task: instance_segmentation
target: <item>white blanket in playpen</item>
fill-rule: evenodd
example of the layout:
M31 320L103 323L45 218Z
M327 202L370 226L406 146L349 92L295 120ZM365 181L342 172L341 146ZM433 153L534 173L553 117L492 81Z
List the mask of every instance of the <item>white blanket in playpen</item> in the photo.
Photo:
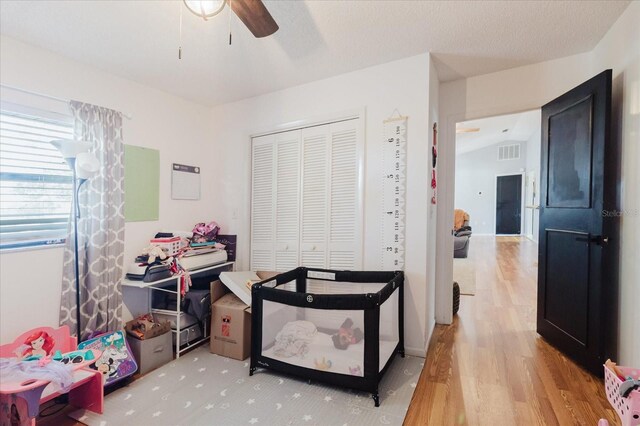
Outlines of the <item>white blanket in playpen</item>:
M364 360L364 340L350 346L345 350L335 348L330 334L319 332L312 332L308 321L295 321L286 325L278 335L280 339L276 341L275 345L263 351L262 355L284 362L302 367L321 370L334 373L363 376ZM397 341L379 341L380 350L379 371L383 368L397 345Z

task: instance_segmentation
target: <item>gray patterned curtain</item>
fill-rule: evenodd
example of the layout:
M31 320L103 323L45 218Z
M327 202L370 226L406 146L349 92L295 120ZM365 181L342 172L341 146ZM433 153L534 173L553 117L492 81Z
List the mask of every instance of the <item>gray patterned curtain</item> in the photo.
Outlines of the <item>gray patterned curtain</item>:
M92 151L101 162L100 172L81 186L79 193L80 218L78 223L81 311L82 338L86 338L93 331L113 331L122 327L122 304L121 281L123 273L124 227L124 175L122 125L122 114L116 111L71 100L70 104L75 120L75 135L78 139L93 142ZM73 225L71 224L65 247L61 301L60 325L68 325L72 331L76 329L76 316Z

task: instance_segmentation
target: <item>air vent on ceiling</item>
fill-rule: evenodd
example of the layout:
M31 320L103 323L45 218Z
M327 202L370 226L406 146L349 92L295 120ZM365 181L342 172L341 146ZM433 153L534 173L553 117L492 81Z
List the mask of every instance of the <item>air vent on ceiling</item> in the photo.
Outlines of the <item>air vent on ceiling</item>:
M498 161L520 159L520 144L514 144L512 145L506 145L498 147Z

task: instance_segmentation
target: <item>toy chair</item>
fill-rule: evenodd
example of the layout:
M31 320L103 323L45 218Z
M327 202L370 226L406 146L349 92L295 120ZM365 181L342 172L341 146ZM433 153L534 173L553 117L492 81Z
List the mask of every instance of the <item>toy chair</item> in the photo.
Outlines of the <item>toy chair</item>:
M0 424L13 424L26 405L27 414L31 424L35 426L35 420L39 411L39 405L48 401L64 393L55 389L50 381L33 379L22 382L0 382ZM13 343L0 346L0 357L6 358L52 356L59 353L67 354L76 350L76 338L71 336L67 325L56 329L45 327L36 328L20 335ZM104 393L101 373L87 367L101 356L101 351L91 349L91 353L83 352L82 362L73 363L73 381L68 392L70 404L79 408L84 408L100 414L103 412L103 403ZM25 424L24 419L20 419L20 424Z

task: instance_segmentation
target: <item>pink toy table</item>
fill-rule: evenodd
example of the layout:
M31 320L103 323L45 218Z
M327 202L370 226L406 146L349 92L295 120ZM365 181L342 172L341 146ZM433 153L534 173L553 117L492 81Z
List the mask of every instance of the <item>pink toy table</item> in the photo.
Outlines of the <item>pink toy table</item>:
M25 422L21 420L21 424L30 424L35 425L35 419L38 414L40 404L59 396L62 392L56 391L48 380L28 380L23 382L0 382L0 419L2 424L11 423L12 417L17 415L20 407L24 407L26 401L29 420ZM103 397L104 393L101 373L95 370L90 370L88 366L101 356L101 351L93 349L93 360L85 361L73 365L73 381L69 395L69 402L74 406L87 409L101 414L103 410ZM20 336L11 344L0 346L0 357L8 358L16 356L15 351L24 345L24 342L35 334L42 332L46 333L52 344L51 352L58 350L64 353L73 352L76 348L76 339L70 336L68 327L64 326L58 329L46 328L45 327L32 330Z

